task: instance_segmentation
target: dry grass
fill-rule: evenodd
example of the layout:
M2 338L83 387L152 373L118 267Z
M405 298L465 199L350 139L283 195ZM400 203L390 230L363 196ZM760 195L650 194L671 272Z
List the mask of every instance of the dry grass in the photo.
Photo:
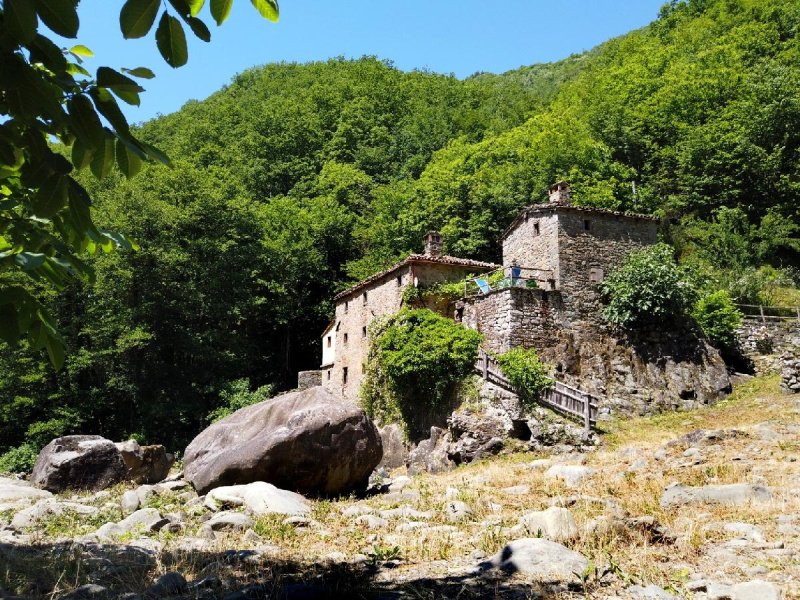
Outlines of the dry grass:
M569 505L582 534L567 545L591 558L603 578L589 576L584 588L550 593L553 598L599 598L612 595L632 583L654 583L683 596L690 575L699 572L715 580L735 582L753 578L753 567L764 567L758 578L774 580L784 587L788 598L796 597L800 575L799 559L779 553L740 554L733 560L721 560L713 549L736 536L722 529L721 524L738 521L760 525L768 542L782 540L788 548L798 548L798 536L778 535L776 517L781 514L800 514L800 482L797 465L798 436L783 435L777 440L761 439L753 426L768 420L784 425L800 423L794 400L779 393L775 377L759 377L738 387L726 401L700 410L611 423L602 448L584 459L597 473L576 491L530 467L534 454L513 454L461 467L447 474L415 476L406 490L419 494L405 499L391 496L314 501L310 526L298 528L275 516L259 518L253 528L263 541L246 543L239 533L220 536L199 552L181 551L179 537L168 532L150 535L162 546L155 563L112 576L101 582L119 589L141 591L153 577L169 570L179 570L191 580L214 576L231 588L253 581L270 581L273 587L284 581L326 582L325 586L366 598L370 589L400 586L414 598L434 597L458 575L523 533L511 530L525 512L543 509L554 503ZM664 487L674 482L693 485L746 482L770 485L775 492L771 502L738 507L707 505L663 509L658 502ZM675 535L674 543L655 543L644 532L590 530L590 521L615 513L654 517ZM433 514L420 529L410 529L413 518L391 518L387 526L372 531L341 512L355 504L373 513L405 506ZM694 429L740 429L746 434L701 449L702 460L697 464L682 455L686 444L663 445ZM68 590L91 579L91 567L73 554L68 565L54 561L39 589ZM56 523L48 523L36 541L81 535L86 527L65 517ZM509 588L515 580L481 586L476 596L534 593L528 582ZM43 596L24 575L0 571L0 586ZM449 496L467 504L473 513L461 523L449 523L445 510ZM229 550L250 550L266 543L280 548L260 559L232 560ZM184 502L172 494L152 499L148 504L170 512L184 509ZM366 556L366 567L353 569L341 565L360 554ZM193 516L184 535L197 535L202 517ZM506 493L503 488L527 484L531 492L521 495ZM457 583L466 598L473 592L465 578ZM644 467L635 472L628 469L638 459L644 460ZM663 447L666 459L654 460L653 453ZM369 567L383 564L393 567L370 572ZM434 577L433 585L421 580Z

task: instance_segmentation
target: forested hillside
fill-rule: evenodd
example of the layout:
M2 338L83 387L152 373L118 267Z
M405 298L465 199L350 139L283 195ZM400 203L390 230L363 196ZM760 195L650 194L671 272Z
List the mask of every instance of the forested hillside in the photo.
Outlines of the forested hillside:
M522 206L542 200L546 186L559 178L571 181L576 202L667 216L664 235L707 284L730 289L739 300L775 300L774 290L791 284L799 258L800 126L800 6L794 0L693 0L668 4L654 24L557 63L522 68L502 76L482 74L463 80L424 72L404 73L377 59L272 65L244 72L212 97L142 125L139 134L171 155L174 167L148 166L130 182L115 173L98 184L86 178L100 223L136 239L141 251L96 257L97 283L50 298L71 350L65 368L57 374L37 354L3 347L0 356L0 453L9 450L4 465L22 464L55 435L72 432L100 433L117 440L130 435L177 449L203 425L210 411L260 386L291 387L296 370L319 366L318 337L331 314L333 293L419 247L422 233L434 227L444 232L448 253L479 259L499 260L497 237Z

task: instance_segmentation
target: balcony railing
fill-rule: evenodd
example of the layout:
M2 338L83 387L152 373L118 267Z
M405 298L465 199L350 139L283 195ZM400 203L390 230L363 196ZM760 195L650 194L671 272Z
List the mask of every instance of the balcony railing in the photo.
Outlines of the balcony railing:
M491 292L510 288L539 289L551 290L555 288L554 271L550 270L522 267L513 265L498 269L464 281L464 298L473 297L487 294Z

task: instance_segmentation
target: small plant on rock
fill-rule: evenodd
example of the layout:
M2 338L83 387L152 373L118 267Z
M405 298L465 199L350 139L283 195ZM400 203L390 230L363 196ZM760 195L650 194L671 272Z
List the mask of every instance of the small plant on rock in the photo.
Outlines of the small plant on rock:
M715 347L729 350L736 347L736 332L742 321L742 315L733 302L728 291L720 290L702 297L695 306L692 315L704 334Z
M504 374L509 381L518 391L524 405L531 407L543 392L552 387L554 380L549 376L550 366L540 360L538 354L534 348L527 349L518 347L498 356L497 360Z

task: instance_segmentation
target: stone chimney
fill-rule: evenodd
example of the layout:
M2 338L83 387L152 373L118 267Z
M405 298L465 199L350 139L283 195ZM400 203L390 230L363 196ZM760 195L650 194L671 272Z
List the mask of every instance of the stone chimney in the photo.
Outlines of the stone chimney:
M424 254L427 256L438 257L442 255L443 245L443 239L441 235L438 231L430 231L423 237L424 245Z
M549 200L551 203L564 204L569 204L571 199L569 186L566 182L562 181L554 184L549 187Z

